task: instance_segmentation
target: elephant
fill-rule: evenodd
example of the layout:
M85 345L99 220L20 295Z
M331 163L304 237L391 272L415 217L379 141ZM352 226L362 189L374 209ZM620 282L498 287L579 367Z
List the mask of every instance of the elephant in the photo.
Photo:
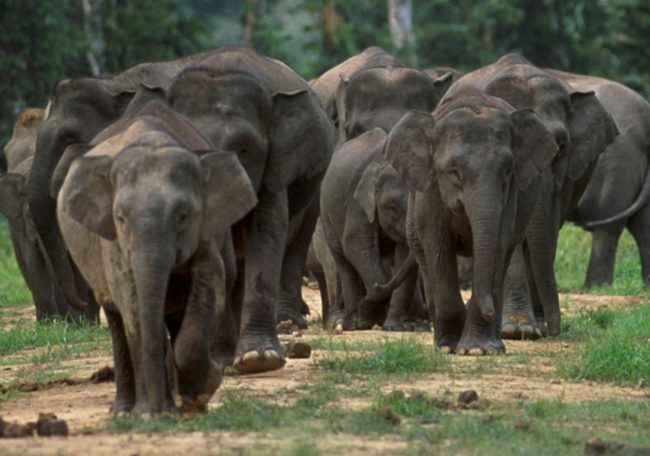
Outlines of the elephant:
M259 201L257 207L232 229L239 265L235 296L238 301L236 318L230 320L239 326L227 331L235 333L239 330L239 339L223 343L220 358L234 357L233 366L240 373L264 371L282 367L286 361L275 330L276 323L289 320L303 329L308 325L302 316L301 279L310 240L318 217L320 184L333 150L335 131L318 98L304 80L284 64L262 56L247 48L231 46L223 49L198 65L185 69L164 89L166 101L176 110L190 119L216 147L236 151L253 184Z
M536 114L530 110L517 110L501 99L486 94L476 89L466 88L451 97L447 94L433 113L408 111L388 135L385 150L386 158L405 178L410 188L407 211L406 232L409 247L416 259L423 278L425 297L434 328L435 344L444 351L461 354L489 354L506 352L500 336L500 325L504 276L513 247L522 241L542 182L542 174L556 156L558 149L552 137ZM474 257L474 287L466 309L461 296L456 259L457 255Z
M116 380L116 397L111 409L113 413L151 414L177 411L169 379L176 377L183 408L204 408L221 381L221 368L210 356L211 345L218 327L217 318L224 313L226 272L220 250L232 226L258 203L254 188L234 151L217 150L191 123L160 100L154 100L100 132L89 144L89 150L74 159L61 181L61 187L52 191L57 194L57 215L63 238L73 258L104 310L112 338ZM170 355L173 362L166 365L165 358ZM166 353L169 339L172 353Z
M104 77L87 77L61 80L55 87L37 135L33 164L26 187L27 203L36 231L53 266L57 281L63 293L65 307L83 310L86 306L86 297L79 293L79 283L83 282L83 277L76 271L63 242L56 220L56 196L50 193L54 171L65 156L71 160L84 150L94 136L121 117L138 92L144 89L155 91L167 85L177 73L195 61L200 61L216 51L208 51L204 53L162 63L142 63L120 73Z
M285 360L275 329L275 320L293 319L304 325L298 310L300 306L300 276L308 245L318 212L318 187L333 148L334 132L317 98L305 81L281 62L264 57L243 46L227 46L169 62L141 64L110 77L73 79L60 82L55 89L47 117L39 132L33 170L33 182L28 185L28 199L36 227L53 261L62 284L72 283L75 279L57 229L52 226L55 214L53 199L41 190L52 182L54 170L71 149L83 148L95 134L121 117L129 106L157 97L165 99L178 111L188 116L216 147L236 151L258 194L259 206L233 229L241 267L233 295L240 304L228 309L234 313L224 320L232 323L220 333L230 335L217 351L241 373L272 370L284 366ZM79 300L73 293L68 293L68 300Z
M413 325L413 321L426 319L426 313L418 311L417 268L411 271L402 283L377 292L377 286L389 282L392 268L397 269L404 263L409 254L405 231L406 208L408 189L403 179L385 159L383 151L387 135L381 128L375 128L338 147L322 182L320 219L325 239L335 263L341 289L344 313L341 321L333 321L326 326L342 325L342 329L370 329L376 324L382 325L385 330L403 330ZM329 320L339 320L341 316L329 311ZM420 308L424 308L420 300Z
M452 82L454 82L461 78L465 73L465 72L449 67L434 67L423 70L432 80L437 80L447 74L451 74Z
M522 334L537 337L541 334L557 335L560 331L560 313L558 292L553 268L558 232L563 222L582 194L590 178L599 155L618 134L615 124L593 91L575 90L560 79L535 66L517 54L508 54L492 64L464 75L448 91L441 103L468 88L480 89L489 95L501 98L516 109L533 109L555 140L559 151L552 164L544 170L540 190L522 248L517 250L525 256L525 260L514 259L510 268L502 326L503 337L520 338ZM526 291L526 276L530 284L534 314L527 311L528 307L521 297ZM514 271L514 266L527 264L526 271Z
M628 228L634 237L640 253L643 282L650 283L650 206L648 199L650 192L650 104L640 95L620 83L596 77L572 74L553 70L547 70L577 90L593 90L617 126L620 134L599 157L592 177L573 211L566 218L592 231L592 248L584 288L613 283L615 258L618 240L624 228Z
M20 113L14 127L12 137L3 150L7 165L7 173L0 176L0 211L8 220L11 240L18 265L34 300L37 321L55 318L67 318L78 322L82 316L89 322L98 322L99 308L90 296L88 300L89 304L82 314L66 306L65 301L50 260L36 231L25 199L25 188L33 162L37 130L42 122L45 110L35 108L27 108ZM86 294L90 291L81 289L78 292ZM77 287L84 287L80 282Z

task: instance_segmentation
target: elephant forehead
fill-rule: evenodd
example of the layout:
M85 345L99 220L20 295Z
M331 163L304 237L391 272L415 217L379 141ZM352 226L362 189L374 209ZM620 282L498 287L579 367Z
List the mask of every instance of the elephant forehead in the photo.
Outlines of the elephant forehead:
M165 132L159 131L146 120L136 120L124 130L117 134L106 139L93 148L88 154L94 156L104 155L111 156L115 156L124 150L136 146L146 148L154 149L166 147L178 147L178 143L175 139Z
M493 135L495 133L509 131L512 125L509 114L502 109L477 105L472 106L465 106L454 110L448 113L438 121L437 128L442 132L453 138L463 138L469 141L480 140Z
M198 181L201 175L201 170L198 158L192 153L179 147L164 147L153 149L148 147L136 146L125 150L115 158L112 169L113 179L119 184L133 184L147 180L153 180L161 184L167 180L176 186L184 186L191 185L194 181Z

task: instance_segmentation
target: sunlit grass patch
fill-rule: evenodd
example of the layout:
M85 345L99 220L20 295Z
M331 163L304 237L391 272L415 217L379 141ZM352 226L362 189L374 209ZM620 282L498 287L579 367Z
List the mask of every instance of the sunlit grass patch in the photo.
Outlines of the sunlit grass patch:
M337 354L328 355L315 361L318 366L329 371L340 371L350 374L356 374L405 375L441 371L449 362L447 356L431 347L425 346L413 339L407 337L394 341L384 340L372 353L359 355L345 350L343 355Z
M633 385L641 379L650 380L650 304L645 304L639 307L625 311L614 312L609 310L583 313L567 320L567 336L585 340L585 345L577 361L560 365L559 370L562 375L571 378L614 382L620 384Z
M5 218L0 214L0 285L0 307L19 305L25 305L32 302L32 296L24 281L14 255L13 247L10 240L9 227Z

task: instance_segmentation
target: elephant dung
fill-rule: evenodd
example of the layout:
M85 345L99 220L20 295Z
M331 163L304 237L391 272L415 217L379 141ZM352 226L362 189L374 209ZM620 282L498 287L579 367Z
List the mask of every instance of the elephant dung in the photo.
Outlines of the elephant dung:
M290 342L286 347L286 356L291 359L305 359L311 357L311 346L304 342Z

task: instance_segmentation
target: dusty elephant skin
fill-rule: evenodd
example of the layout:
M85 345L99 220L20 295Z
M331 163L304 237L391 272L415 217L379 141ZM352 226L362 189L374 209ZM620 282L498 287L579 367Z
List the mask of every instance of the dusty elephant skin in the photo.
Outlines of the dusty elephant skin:
M222 332L239 335L237 339L223 340L219 348L221 358L232 358L233 367L240 373L265 371L280 368L286 363L275 329L276 323L290 320L303 329L307 325L301 313L301 278L309 244L317 220L319 187L333 148L334 131L316 95L302 78L282 63L262 56L246 48L234 46L224 48L196 66L186 70L177 77L166 91L166 98L170 105L193 121L206 137L219 148L235 151L253 183L259 202L256 208L240 223L233 228L239 272L235 286L235 308L242 310L232 318L230 328Z
M499 353L505 350L499 333L504 275L513 246L522 241L541 182L541 174L555 156L557 149L552 138L536 115L531 110L516 110L498 98L488 96L475 89L466 89L446 98L433 114L412 111L406 114L390 133L385 150L388 160L412 185L408 203L407 224L408 243L422 273L429 313L434 322L436 345L450 351L465 354ZM473 293L466 310L460 292L456 260L456 254L474 257L474 280Z
M221 382L220 367L210 357L211 344L215 337L218 316L223 315L225 302L225 273L220 248L230 226L246 214L257 202L253 187L233 152L214 152L211 144L185 119L156 99L99 134L87 153L73 161L58 193L57 214L63 237L73 258L105 311L112 338L117 392L112 408L113 413L132 412L138 414L176 411L169 379L176 377L183 407L204 407ZM171 340L173 372L166 372L167 333Z
M552 135L559 150L551 166L544 169L540 191L522 248L514 255L524 255L526 260L515 260L509 269L502 328L505 337L521 337L522 333L534 337L548 328L548 335L558 335L560 330L560 314L558 294L553 265L559 228L582 194L591 176L598 156L617 135L617 129L612 119L593 92L575 90L559 79L545 71L534 66L520 56L510 53L492 64L465 75L450 88L445 98L451 98L467 87L477 88L490 95L501 98L517 109L532 109L537 114L547 130ZM531 286L534 315L528 310L529 306L521 296L525 292L527 279ZM525 264L530 273L513 267Z
M620 134L599 157L592 177L574 211L568 218L592 231L592 248L584 287L589 288L595 285L612 284L617 244L624 228L628 228L637 242L641 260L642 278L645 283L650 282L650 205L647 200L650 194L650 103L637 93L622 84L604 79L548 70L577 90L593 90L618 127Z
M386 160L383 151L387 135L378 127L338 147L323 181L321 200L321 220L326 241L333 256L340 280L344 306L344 314L341 321L330 325L342 324L343 329L368 329L378 324L389 330L404 329L407 322L415 320L412 310L424 309L422 302L414 303L420 295L417 286L417 268L412 269L405 282L389 289L377 292L374 285L389 282L392 268L399 268L408 256L405 228L408 189L404 180ZM427 317L420 311L418 317L422 319ZM331 318L342 318L332 314Z
M4 152L7 163L7 174L0 176L0 211L8 220L11 239L16 259L24 279L32 295L36 309L36 316L39 320L65 317L76 321L81 314L68 306L49 257L38 234L35 229L26 200L25 193L26 182L29 177L33 161L37 131L43 120L44 110L35 108L28 108L19 115L15 125L12 137L5 147ZM90 291L82 282L77 285L79 294L87 295L88 307L82 312L87 321L97 321L99 309Z

